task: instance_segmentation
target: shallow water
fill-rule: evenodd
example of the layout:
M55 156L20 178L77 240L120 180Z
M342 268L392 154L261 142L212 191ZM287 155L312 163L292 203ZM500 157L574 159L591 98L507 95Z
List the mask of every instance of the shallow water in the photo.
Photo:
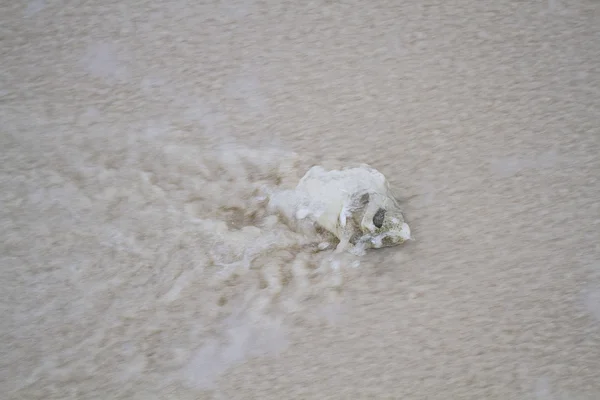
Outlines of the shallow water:
M42 364L14 383L11 390L25 390L31 385L51 386L85 373L128 382L147 378L148 369L160 375L164 385L176 382L196 388L211 388L216 377L230 366L251 356L284 348L287 340L281 320L294 313L335 302L346 278L360 263L360 258L317 251L322 238L313 230L303 230L292 220L268 210L268 194L293 188L303 174L302 162L296 154L279 150L255 150L233 146L211 151L176 145L177 140L140 139L120 157L87 148L58 167L50 160L38 159L34 170L25 172L16 150L8 154L13 173L6 181L7 195L3 217L7 227L4 260L9 277L24 279L28 293L14 291L15 298L29 298L14 309L14 335L31 335L31 343L52 347ZM100 163L85 158L105 158ZM116 143L121 142L120 134L114 134Z
M595 2L433 2L418 4L378 1L367 4L264 2L81 2L65 4L41 0L1 4L0 155L0 392L8 399L271 399L291 398L522 399L597 399L600 395L600 218L600 131L599 12ZM265 193L294 187L312 164L334 168L366 162L384 173L397 193L416 240L399 247L369 251L364 257L318 251L315 234L267 211Z

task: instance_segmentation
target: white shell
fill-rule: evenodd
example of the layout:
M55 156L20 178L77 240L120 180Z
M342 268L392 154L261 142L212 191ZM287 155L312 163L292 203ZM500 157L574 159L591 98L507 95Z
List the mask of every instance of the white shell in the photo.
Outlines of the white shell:
M349 246L350 238L357 233L363 236L362 243L368 247L380 248L384 246L383 242L386 237L392 238L398 244L411 238L410 229L403 219L400 209L391 192L387 181L383 174L367 165L363 165L359 167L329 171L320 166L314 166L302 178L296 188L296 194L302 201L301 214L303 218L308 218L335 235L341 241L338 250L342 250ZM377 229L373 222L373 217L379 208L383 208L391 215L388 221L389 232L379 232L379 234L367 235L369 233L375 233ZM349 223L355 214L363 216L359 227ZM364 194L368 194L368 203L363 202Z

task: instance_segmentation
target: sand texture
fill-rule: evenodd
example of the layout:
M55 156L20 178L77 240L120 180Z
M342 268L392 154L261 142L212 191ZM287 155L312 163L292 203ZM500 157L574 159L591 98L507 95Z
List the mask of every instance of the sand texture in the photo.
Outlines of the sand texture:
M446 0L434 1L377 0L365 1L20 0L0 3L0 398L8 400L128 399L141 400L241 399L600 400L600 3L595 0L507 1ZM370 251L364 257L315 251L314 237L265 207L267 194L292 188L311 165L338 166L366 162L384 174L398 195L415 240L402 246Z

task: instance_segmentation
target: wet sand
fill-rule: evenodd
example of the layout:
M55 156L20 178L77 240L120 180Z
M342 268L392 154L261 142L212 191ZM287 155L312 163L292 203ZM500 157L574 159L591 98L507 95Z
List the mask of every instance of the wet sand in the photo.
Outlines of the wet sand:
M0 391L6 399L578 399L600 399L600 3L593 1L373 1L369 2L215 1L36 1L0 4L0 172L0 299ZM359 259L311 252L310 240L264 210L260 189L292 187L311 164L366 162L383 172L401 198L416 241L401 247L372 251Z

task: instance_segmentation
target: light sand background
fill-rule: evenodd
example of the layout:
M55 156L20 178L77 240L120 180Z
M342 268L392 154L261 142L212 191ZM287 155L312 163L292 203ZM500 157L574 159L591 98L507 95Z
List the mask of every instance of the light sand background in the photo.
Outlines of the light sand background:
M7 399L589 399L600 399L600 2L592 0L501 1L211 1L159 0L101 1L3 1L0 6L0 302L0 398ZM311 253L310 240L264 212L260 189L289 187L314 163L367 162L385 173L402 199L417 241L403 247L374 251L359 259Z

